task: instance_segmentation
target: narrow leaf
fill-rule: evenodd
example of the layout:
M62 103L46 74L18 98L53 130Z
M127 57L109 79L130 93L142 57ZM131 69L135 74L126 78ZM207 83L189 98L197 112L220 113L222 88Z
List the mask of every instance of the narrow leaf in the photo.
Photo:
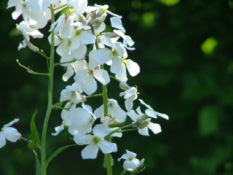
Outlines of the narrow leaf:
M33 152L35 156L36 163L36 167L34 168L36 168L36 172L35 175L41 175L41 168L40 161L37 154L35 150L33 150Z
M73 144L71 145L67 145L59 148L48 158L46 162L46 166L48 166L51 161L63 151L69 148L75 146L79 146L77 144Z
M40 148L40 139L38 131L35 123L35 119L37 112L37 111L36 109L32 116L30 124L31 135L32 139L33 145L34 146L37 148Z

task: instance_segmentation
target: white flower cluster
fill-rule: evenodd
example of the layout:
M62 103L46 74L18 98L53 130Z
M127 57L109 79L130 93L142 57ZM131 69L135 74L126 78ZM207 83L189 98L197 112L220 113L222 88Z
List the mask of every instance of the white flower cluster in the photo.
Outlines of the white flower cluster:
M57 135L66 128L68 128L68 132L72 135L75 142L80 145L87 145L81 152L83 159L96 159L99 148L104 154L118 151L116 144L106 140L106 137L121 137L123 129L127 126L133 127L138 129L139 134L144 135L149 135L148 128L155 134L161 132L161 126L150 121L158 116L168 119L167 115L156 112L148 105L141 100L139 100L141 104L146 107L144 114L138 106L137 113L133 110L134 101L138 99L138 93L136 87L132 87L127 84L128 75L135 77L140 71L139 64L128 58L127 50L133 50L134 41L127 35L120 16L109 11L107 5L102 6L100 5L88 6L87 0L9 0L8 7L16 7L12 15L13 19L17 19L22 14L23 21L16 26L23 33L24 39L19 46L19 50L27 46L34 51L39 51L39 48L35 46L30 42L30 38L41 38L44 36L39 30L45 27L51 19L51 7L56 14L60 14L51 25L49 32L54 31L55 34L53 42L51 35L48 38L50 43L52 43L56 46L56 52L60 58L60 63L66 70L62 78L66 82L73 77L73 83L61 91L60 102L65 102L61 115L63 121L61 125L55 128L53 135ZM110 76L120 82L120 88L124 91L119 94L125 101L125 107L126 111L121 108L117 100L110 98L107 104L108 112L105 116L105 108L104 104L93 111L92 107L86 104L89 97L93 97L99 94L95 94L98 90L98 85L107 86L110 81ZM123 155L121 158L126 160L124 164L125 169L131 171L139 167L139 162L135 153L127 151L127 155ZM111 30L106 30L105 20L110 16ZM128 115L133 121L129 124L125 124ZM59 13L62 9L66 9L66 13ZM121 127L115 127L115 124L121 124Z

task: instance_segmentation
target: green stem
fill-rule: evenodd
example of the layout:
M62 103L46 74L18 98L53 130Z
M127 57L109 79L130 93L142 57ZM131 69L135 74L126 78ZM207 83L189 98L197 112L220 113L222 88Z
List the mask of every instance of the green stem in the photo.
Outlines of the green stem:
M49 73L50 75L48 79L48 104L46 114L44 121L42 133L41 146L41 175L46 175L46 140L48 124L50 116L52 111L53 105L53 85L54 67L54 29L51 34L51 46L49 64ZM52 4L50 8L51 12L51 22L52 24L55 20L55 19L53 7Z
M102 92L101 94L96 94L88 96L86 96L86 99L90 98L99 97L103 96Z
M103 96L104 110L104 117L108 115L108 101L107 90L107 86L103 86L102 88L103 92ZM105 154L106 163L107 167L107 175L112 175L112 163L111 154L109 153L107 154ZM109 135L105 138L106 140L107 141L111 142L111 135Z

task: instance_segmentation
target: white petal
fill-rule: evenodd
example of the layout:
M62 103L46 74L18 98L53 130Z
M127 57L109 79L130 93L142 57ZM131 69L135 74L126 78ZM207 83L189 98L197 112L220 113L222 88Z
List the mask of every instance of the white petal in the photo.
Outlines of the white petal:
M72 51L72 54L74 57L75 58L78 60L84 58L85 55L87 51L87 49L86 45L81 44L79 48Z
M19 120L19 118L17 118L7 124L4 125L3 128L12 126L14 124L18 122Z
M127 112L127 115L134 121L138 121L136 120L140 117L139 116L134 110L129 110L131 111Z
M93 131L94 135L98 136L102 138L106 136L110 133L110 131L108 127L109 126L107 126L103 124L97 124L93 129Z
M74 74L74 71L71 65L68 65L67 67L67 71L66 72L62 77L63 81L66 81L64 82L68 81L70 77Z
M161 132L161 126L158 124L157 124L150 122L148 126L147 127L155 134L157 134Z
M80 135L76 135L75 137L74 135L74 140L76 144L80 145L84 145L92 143L91 142L91 140L93 136L89 135L85 135L81 136Z
M45 8L48 8L50 2L48 1L50 0L28 0L27 3L27 8L28 8L35 11L43 11L47 9Z
M127 60L126 61L126 66L128 70L130 75L132 76L136 76L140 71L140 69L139 65L135 62L129 59Z
M93 76L100 82L104 85L107 85L110 81L110 79L107 71L106 70L98 69L99 70L94 70L93 72Z
M4 135L3 132L0 132L0 148L4 147L6 143L6 140Z
M83 159L95 159L97 157L98 151L99 150L98 146L91 144L87 146L82 150L81 154Z
M164 114L154 111L156 115L157 115L163 118L168 120L169 119L168 115Z
M110 71L113 73L120 75L123 71L124 68L121 63L121 59L118 57L114 57L112 61L112 63Z
M149 136L149 132L147 127L140 129L138 129L139 134L143 135L144 136Z
M95 78L94 80L93 76L89 75L89 77L88 75L84 82L83 87L83 91L88 95L90 95L94 93L95 91L96 93L97 88L97 84Z
M104 105L102 105L94 111L94 114L97 118L104 117Z
M150 109L146 109L145 112L148 116L156 119L157 117L158 116L154 113L155 112Z
M81 70L77 71L74 77L74 80L77 82L81 83L82 82L87 78L88 74L88 70Z
M126 160L123 165L123 168L128 171L132 171L139 167L140 165L140 163L138 159L135 159L131 161Z
M80 42L79 37L73 37L71 41L71 45L70 45L69 49L72 51L80 47Z
M127 111L131 110L133 106L134 96L132 96L128 98L125 100L125 106L127 110Z
M62 125L55 127L55 133L52 133L53 136L57 136L63 129L64 131L64 125L62 123Z
M112 58L112 51L108 49L102 49L100 50L94 50L90 52L90 56L94 59L100 64L102 65L111 60Z
M122 24L122 22L120 18L116 17L112 17L110 18L111 24L111 26L114 28L120 29L124 31L125 33L125 30Z
M22 137L21 136L21 135L15 128L11 127L7 127L3 129L3 134L4 132L5 137L8 141L15 142Z
M102 140L99 144L99 146L103 153L105 154L113 152L117 152L117 145L114 143L109 142L104 140Z
M84 31L85 32L81 32L83 33L79 36L79 38L81 42L81 43L86 44L94 44L95 43L95 39L96 39L95 35L92 34Z

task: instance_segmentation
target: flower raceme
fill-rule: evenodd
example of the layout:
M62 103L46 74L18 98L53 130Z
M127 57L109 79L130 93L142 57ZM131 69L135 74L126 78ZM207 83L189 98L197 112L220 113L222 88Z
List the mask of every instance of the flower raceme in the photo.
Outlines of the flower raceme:
M43 50L32 44L31 39L42 39L45 35L40 31L53 19L52 10L56 18L50 26L48 40L51 45L55 47L56 52L59 59L55 59L56 64L61 66L66 71L61 78L64 82L69 81L70 85L68 85L61 91L60 98L60 102L64 103L61 114L62 124L56 127L55 132L51 134L56 136L62 131L67 128L68 132L72 135L74 142L79 145L88 145L81 151L82 159L95 159L100 149L105 155L117 151L117 144L111 142L112 137L121 137L124 131L131 128L137 127L139 134L145 136L149 136L149 129L155 134L161 133L161 128L159 124L150 121L155 120L159 116L168 120L168 116L154 111L150 105L146 104L143 100L139 99L140 105L147 108L143 114L139 106L136 111L132 108L138 99L138 94L136 86L129 86L127 83L129 77L137 76L140 72L140 67L136 62L128 58L128 51L136 50L133 46L134 42L130 36L126 34L126 30L123 25L121 16L109 11L107 5L99 5L89 6L87 0L9 0L7 8L16 8L12 14L13 19L15 20L22 16L22 20L17 26L24 38L20 44L18 49L28 48L36 52L42 52ZM9 127L19 120L16 119L4 127L0 133L0 147L5 146L5 139L14 142L22 136L15 128ZM128 171L134 171L140 166L140 162L136 158L136 154L127 150L125 154L119 159L125 159L123 167ZM111 94L107 94L107 88L111 83L110 78L117 81L120 87L124 91L119 93L120 99L113 99ZM103 97L103 103L97 104L98 108L95 109L88 105L90 98L99 97ZM110 22L112 30L106 30L106 21L110 15ZM119 104L124 101L126 112ZM127 117L128 117L134 122L128 123ZM102 87L102 92L99 92Z

